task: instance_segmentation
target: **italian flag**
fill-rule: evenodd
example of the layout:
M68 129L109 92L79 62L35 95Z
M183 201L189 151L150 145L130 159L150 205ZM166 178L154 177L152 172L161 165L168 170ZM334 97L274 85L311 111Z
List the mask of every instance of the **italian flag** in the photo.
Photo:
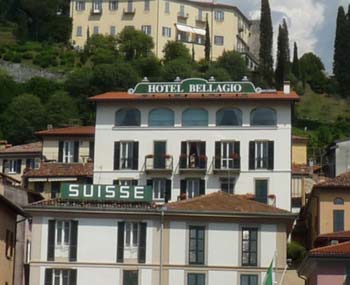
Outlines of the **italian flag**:
M273 285L273 259L269 267L265 278L265 281L264 285Z

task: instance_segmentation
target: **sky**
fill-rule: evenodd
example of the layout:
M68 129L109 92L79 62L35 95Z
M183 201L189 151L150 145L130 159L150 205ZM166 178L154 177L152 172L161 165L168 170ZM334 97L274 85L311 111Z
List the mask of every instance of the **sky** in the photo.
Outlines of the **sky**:
M296 41L299 49L299 56L307 52L314 52L321 58L326 68L327 72L332 73L334 39L335 35L338 6L343 5L347 12L350 0L292 0L288 1L284 0L270 0L274 30L275 44L277 36L278 26L282 21L283 18L286 18L289 28L289 34L292 53L292 46L294 41ZM260 18L260 10L261 0L220 0L223 2L237 6L245 15L252 19Z

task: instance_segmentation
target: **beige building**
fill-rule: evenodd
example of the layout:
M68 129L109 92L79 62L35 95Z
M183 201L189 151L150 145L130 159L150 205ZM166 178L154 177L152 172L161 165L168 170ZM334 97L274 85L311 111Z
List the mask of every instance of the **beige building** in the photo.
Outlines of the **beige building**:
M32 169L23 174L25 187L30 190L41 193L47 198L54 198L59 191L61 183L66 182L74 182L85 183L91 181L93 172L94 142L94 138L95 128L90 126L84 127L73 127L54 129L50 129L36 133L42 140L42 154L43 160L39 169Z
M184 43L190 50L194 49L196 60L204 58L204 49L206 30L206 22L208 18L211 46L211 58L215 59L221 55L224 50L235 50L242 53L246 57L248 67L252 69L256 67L256 59L249 50L248 42L251 36L250 21L237 7L213 2L206 2L183 0L150 0L136 1L130 0L126 1L110 0L72 0L70 6L70 14L73 20L72 42L75 46L83 47L88 36L94 34L115 35L129 25L153 37L155 45L154 50L155 55L161 58L163 57L163 48L167 42L176 40Z

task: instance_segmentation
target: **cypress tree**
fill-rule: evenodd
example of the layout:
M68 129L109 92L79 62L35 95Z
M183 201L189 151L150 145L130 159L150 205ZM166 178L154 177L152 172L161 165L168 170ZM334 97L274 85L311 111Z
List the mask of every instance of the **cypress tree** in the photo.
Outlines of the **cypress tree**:
M281 90L283 87L284 82L287 78L289 74L290 62L290 56L289 39L287 23L286 22L284 18L282 25L279 26L279 30L277 46L277 57L275 77L276 85L277 90Z
M273 83L273 58L272 54L273 40L273 30L269 0L261 0L261 9L260 32L260 42L259 61L260 59L259 66L259 71L262 81L269 87L271 87Z
M293 59L292 68L292 72L297 79L300 79L300 68L298 54L298 49L297 44L298 43L294 42L294 46Z
M208 63L210 60L210 50L211 46L210 41L210 34L209 27L208 18L207 16L206 23L206 28L205 45L205 59Z

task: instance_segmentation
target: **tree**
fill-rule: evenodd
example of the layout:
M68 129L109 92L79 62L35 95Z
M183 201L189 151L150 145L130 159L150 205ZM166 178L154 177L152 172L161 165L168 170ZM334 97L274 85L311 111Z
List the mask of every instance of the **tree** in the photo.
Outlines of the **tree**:
M269 0L262 0L261 5L261 9L260 32L260 43L259 60L260 58L259 67L259 72L263 82L264 82L267 87L272 87L273 81L273 58L272 54L273 40L273 29L272 25L271 12L269 2Z
M238 81L242 80L242 78L248 74L248 71L245 62L240 53L239 53L235 51L224 51L222 55L217 59L216 66L224 69L227 71L231 79L231 80Z
M190 51L183 43L175 41L168 41L164 47L163 49L164 57L164 61L167 62L172 61L178 59L182 59L183 61L190 62L191 60L191 56Z
M300 72L303 79L305 83L309 83L312 90L318 93L320 93L324 92L327 84L327 79L324 72L325 72L325 68L320 58L314 54L312 53L306 53L301 57L299 62L300 64Z
M46 103L51 94L61 88L61 86L56 82L52 80L40 77L34 77L24 84L25 91L26 93L30 93L40 98L40 99L42 103Z
M3 113L1 121L2 122L1 126L4 135L9 142L13 144L21 144L29 142L35 139L34 132L41 129L45 128L45 109L41 103L39 98L31 94L24 94L16 97L10 104L5 112Z
M350 97L350 66L350 57L349 53L350 45L350 14L346 15L344 9L341 5L338 10L336 30L336 34L334 46L334 57L333 70L335 77L339 84L339 91L342 96Z
M297 44L298 43L294 42L294 46L293 59L292 68L292 72L297 79L301 78L300 77L300 68L298 54L298 49Z
M287 26L285 19L284 18L283 23L283 24L279 26L279 31L277 43L277 57L275 77L276 87L280 91L283 87L284 82L287 78L289 74L290 56L288 29Z
M76 122L79 121L79 114L76 103L66 92L62 91L57 91L51 96L45 106L47 117L47 124L51 124L55 127L64 126L69 125L72 121Z
M210 32L209 28L208 17L206 19L206 26L205 43L205 60L209 62L210 60L210 52L211 48L210 37Z
M144 32L136 30L132 27L125 27L118 36L119 49L124 55L126 60L132 60L136 58L143 57L150 55L154 45L152 37L148 36Z
M179 58L169 61L168 61L164 64L162 77L164 81L173 81L178 77L182 79L186 78L191 77L192 71L192 67L190 63L183 58Z
M160 79L162 68L161 62L160 61L156 56L152 55L153 56L143 57L133 61L132 63L135 71L137 71L138 75L142 78L147 77L151 81L156 81Z
M13 99L14 98L21 92L21 89L19 85L8 75L0 70L0 114L4 111L5 111L8 106Z

